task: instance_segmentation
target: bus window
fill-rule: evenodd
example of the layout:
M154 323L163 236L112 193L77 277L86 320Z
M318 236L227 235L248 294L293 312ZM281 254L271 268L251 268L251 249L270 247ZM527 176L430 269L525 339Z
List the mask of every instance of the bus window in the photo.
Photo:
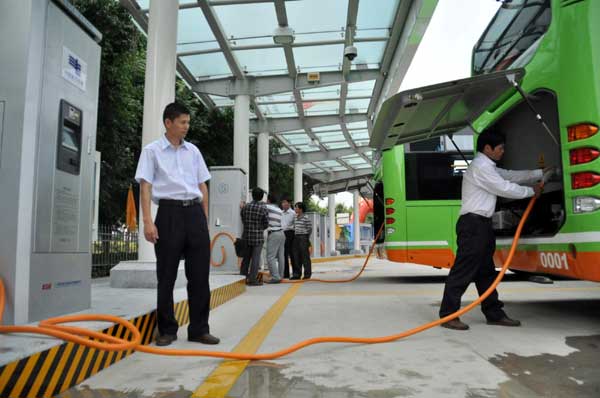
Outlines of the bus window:
M406 200L460 200L461 196L461 192L462 176L467 166L466 162L458 152L413 152L405 154L406 196ZM464 153L468 161L473 158L472 152Z
M532 51L527 52L528 49L534 47L541 37L547 30L551 21L551 7L550 0L518 0L502 6L474 48L473 57L473 75L508 69L518 60L520 65L526 64L533 55ZM529 58L524 61L522 57Z

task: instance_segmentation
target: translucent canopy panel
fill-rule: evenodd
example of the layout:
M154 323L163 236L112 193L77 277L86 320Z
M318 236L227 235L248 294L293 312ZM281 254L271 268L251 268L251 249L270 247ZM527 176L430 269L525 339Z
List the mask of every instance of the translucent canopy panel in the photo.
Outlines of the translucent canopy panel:
M341 127L338 123L334 125L323 126L312 128L313 133L314 132L332 132L341 131Z
M371 80L367 81L352 83L348 83L348 98L355 97L361 97L370 96L373 94L373 90L376 82L376 80Z
M214 96L210 96L211 100L214 102L217 107L226 107L233 106L235 102L231 99L227 97Z
M233 53L237 58L242 69L246 73L258 76L265 75L279 75L288 72L283 49L279 48L273 48L271 49L259 49L235 51Z
M303 107L304 111L307 116L314 115L334 114L339 113L339 101L303 101Z
M359 2L359 6L357 20L357 30L380 28L388 28L392 27L393 22L399 2L399 0L379 0L375 1L363 1Z
M319 139L319 141L323 143L332 142L336 142L345 141L345 137L341 131L337 132L323 133L315 133L315 134Z
M350 145L346 142L334 142L332 143L324 143L324 145L328 150L337 149L345 149L350 147Z
M314 145L298 145L294 147L296 148L295 149L300 152L313 152L320 151L320 149L318 146Z
M357 56L353 63L357 69L360 69L360 65L367 65L370 67L377 66L381 62L387 42L358 42L354 44L357 49Z
M250 4L235 4L219 7L214 7L215 12L225 33L226 37L234 39L245 37L267 36L270 37L274 29L278 26L275 8L272 3L252 3Z
M230 76L231 72L224 55L221 53L211 53L205 54L181 57L181 59L184 64L195 77L202 79L218 78Z
M258 103L273 102L294 102L295 100L294 95L292 92L288 92L290 93L275 94L264 96L255 97Z
M368 139L364 140L355 140L356 147L357 146L364 146L368 145L370 140Z
M371 164L364 163L364 164L353 165L351 166L355 169L361 170L362 169L368 169L372 168L372 166Z
M349 98L346 102L346 114L353 113L366 113L371 100L372 99L351 99Z
M346 25L348 5L348 0L304 0L302 1L290 1L285 3L286 7L289 26L290 26L297 32L331 31L338 30Z
M294 117L298 116L296 107L294 103L285 103L281 104L259 105L259 108L265 117Z
M324 160L326 161L322 161L314 162L315 165L326 168L338 166L340 165L337 161L333 160Z
M193 8L180 10L178 16L178 30L177 37L178 51L186 51L199 50L213 48L218 49L219 47L218 43L200 8ZM205 43L205 45L198 48L189 47L189 45L194 43Z
M293 145L302 145L310 143L311 139L310 138L307 134L288 134L284 135L280 135L288 144Z
M341 85L337 84L338 85L325 86L312 89L308 89L300 90L301 95L304 100L314 100L335 98L339 98L341 91Z
M325 71L340 70L341 68L341 61L343 56L344 46L343 44L336 44L334 45L325 45L301 47L297 47L293 48L294 56L297 67L301 72L305 72L313 70Z
M354 122L350 123L346 123L346 125L347 129L351 130L356 129L367 129L368 127L367 121L366 120L364 121Z
M354 130L350 132L351 137L356 141L357 140L367 140L370 138L368 130Z
M335 166L337 167L333 167L332 166L331 171L336 172L341 171L345 171L348 169L344 166Z

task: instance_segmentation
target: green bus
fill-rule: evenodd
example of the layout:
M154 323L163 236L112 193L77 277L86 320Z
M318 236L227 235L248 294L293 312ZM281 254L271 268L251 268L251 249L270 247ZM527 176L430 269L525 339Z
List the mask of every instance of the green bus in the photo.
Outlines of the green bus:
M407 262L448 268L452 266L456 249L455 226L460 208L462 175L474 153L474 143L478 134L490 128L500 129L506 136L506 154L498 166L507 169L527 169L557 166L561 173L548 183L525 226L511 270L556 275L600 282L600 133L600 0L513 0L504 2L474 47L472 59L472 77L401 92L386 101L378 113L370 144L376 151L377 158L375 195L383 200L375 202L375 223L385 223L384 233L378 242L380 250L390 261ZM500 265L505 260L518 222L529 200L511 200L499 198L492 222L497 236L496 264Z

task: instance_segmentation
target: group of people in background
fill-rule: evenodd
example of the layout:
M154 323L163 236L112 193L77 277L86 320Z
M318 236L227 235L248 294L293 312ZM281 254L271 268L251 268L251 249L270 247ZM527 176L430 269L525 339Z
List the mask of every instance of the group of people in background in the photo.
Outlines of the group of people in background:
M246 276L246 283L250 286L258 286L263 284L258 277L261 261L262 248L265 242L264 231L267 231L266 245L267 263L271 277L266 283L275 284L280 283L282 279L287 278L294 280L311 278L312 270L310 256L310 235L312 231L312 224L305 213L306 208L303 202L297 202L292 210L287 199L282 199L280 208L274 194L268 194L266 204L262 201L266 193L260 188L253 188L252 193L252 201L248 203L242 202L240 206L240 212L243 225L242 239L246 242L246 250L239 273ZM290 275L290 264L292 271Z

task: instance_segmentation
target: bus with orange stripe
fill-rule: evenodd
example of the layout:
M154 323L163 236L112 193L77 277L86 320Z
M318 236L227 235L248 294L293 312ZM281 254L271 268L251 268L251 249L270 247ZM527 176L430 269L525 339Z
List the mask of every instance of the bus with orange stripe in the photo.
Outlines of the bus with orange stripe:
M386 101L377 115L370 144L376 151L377 161L375 195L382 199L375 201L376 222L385 223L384 232L378 243L389 260L448 268L452 266L456 249L455 225L459 215L462 175L474 155L474 144L478 134L491 128L501 131L506 137L505 156L497 166L512 170L555 167L558 172L545 188L525 226L511 270L555 275L600 282L600 135L598 129L600 120L600 0L513 0L504 2L474 47L472 58L472 77L401 92ZM505 259L519 220L529 200L499 199L492 221L497 236L495 262L499 266Z

